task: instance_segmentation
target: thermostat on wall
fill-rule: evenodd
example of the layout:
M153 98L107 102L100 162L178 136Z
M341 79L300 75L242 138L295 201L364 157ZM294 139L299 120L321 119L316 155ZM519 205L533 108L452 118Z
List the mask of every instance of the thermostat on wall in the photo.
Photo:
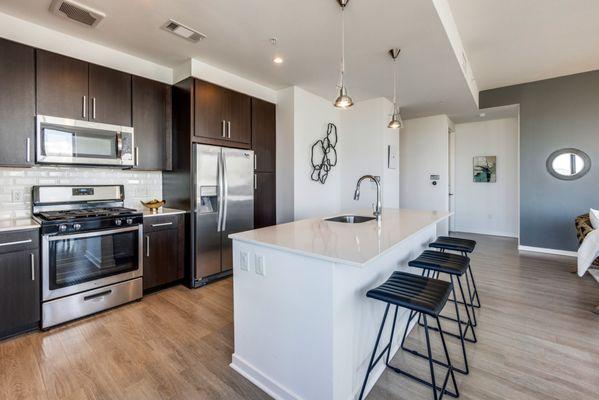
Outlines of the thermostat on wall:
M430 180L432 184L433 185L437 185L437 181L441 180L440 179L440 175L432 174L434 175L430 175Z

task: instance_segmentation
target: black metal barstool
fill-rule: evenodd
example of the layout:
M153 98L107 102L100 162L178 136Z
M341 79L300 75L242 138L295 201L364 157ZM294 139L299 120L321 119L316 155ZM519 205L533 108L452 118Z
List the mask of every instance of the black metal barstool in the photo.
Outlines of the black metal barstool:
M429 244L430 247L438 249L442 251L448 250L458 252L464 256L467 256L473 252L476 246L476 241L467 239L444 236L439 236L435 241ZM472 282L473 292L470 299L470 303L473 307L480 308L481 306L480 300L474 277L471 267L469 265L468 271ZM469 287L468 277L467 275L467 284ZM475 326L476 324L476 319L474 315ZM475 299L477 303L473 303Z
M466 296L462 284L461 278L466 273L469 261L467 257L455 254L443 253L437 251L425 250L420 256L413 260L409 261L409 266L423 269L423 274L427 277L432 274L437 276L441 273L449 275L454 300L458 299L455 282L456 280L463 300L465 302ZM460 369L454 366L454 370L463 374L468 374L469 372L465 341L473 342L477 341L473 323L468 305L464 305L467 318L466 322L460 318L460 306L458 301L454 301L456 318L440 315L439 318L447 319L457 323L459 335L451 332L444 331L443 333L459 338L461 342L464 366L464 368ZM401 345L402 349L421 357L426 358L426 356L416 351L405 347L404 343L405 339L402 339ZM411 311L406 326L406 330L414 317L418 314L418 320L421 326L424 325L420 321L420 313ZM473 338L466 338L469 329ZM443 365L442 363L435 360L436 363ZM430 328L436 331L436 328ZM465 325L464 330L462 325Z
M453 369L439 318L439 314L444 307L451 291L451 284L448 282L402 272L394 272L385 283L367 292L367 297L379 300L387 303L385 310L360 394L359 399L363 398L369 375L381 358L386 354L386 366L395 372L406 376L432 388L435 400L441 400L445 394L454 397L458 397L459 393ZM423 314L425 335L431 378L430 382L390 365L389 361L399 306ZM433 359L429 334L428 317L430 316L436 320L447 363L441 363ZM389 342L377 357L377 350L389 311L390 305L395 305L394 317ZM444 366L448 369L441 387L437 386L433 362ZM451 392L446 388L451 377L455 391Z

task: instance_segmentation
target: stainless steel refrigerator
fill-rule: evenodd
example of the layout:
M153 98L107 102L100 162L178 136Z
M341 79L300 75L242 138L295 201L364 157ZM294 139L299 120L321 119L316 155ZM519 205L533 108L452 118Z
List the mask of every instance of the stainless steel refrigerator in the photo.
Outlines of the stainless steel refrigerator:
M194 286L199 286L211 280L232 273L232 243L227 235L253 229L254 195L253 151L205 145L193 144L194 174L193 178L195 195L194 216L194 247L195 259L193 265Z

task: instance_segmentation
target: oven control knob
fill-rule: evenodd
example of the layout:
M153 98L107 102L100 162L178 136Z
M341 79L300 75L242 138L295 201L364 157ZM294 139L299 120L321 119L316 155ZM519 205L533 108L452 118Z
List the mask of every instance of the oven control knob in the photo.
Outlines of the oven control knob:
M115 225L120 226L121 226L122 222L122 220L118 219L117 219L113 222L115 222Z
M82 226L80 225L82 224L76 223L74 224L73 225L73 229L76 230L80 230Z
M133 223L133 219L131 218L127 218L126 221L127 224L130 225Z
M59 232L65 232L67 229L67 225L63 224L59 225L58 228Z

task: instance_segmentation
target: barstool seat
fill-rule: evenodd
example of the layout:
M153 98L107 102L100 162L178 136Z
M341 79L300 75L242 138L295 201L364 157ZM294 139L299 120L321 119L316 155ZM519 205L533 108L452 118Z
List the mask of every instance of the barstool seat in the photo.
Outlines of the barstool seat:
M415 259L408 262L408 266L437 271L449 274L462 275L466 272L470 261L468 257L450 253L444 253L437 251L425 250L420 256Z
M435 241L429 244L430 247L439 249L448 250L467 253L472 253L476 246L476 241L467 239L452 237L443 236L439 236Z
M432 279L412 274L396 271L391 276L387 281L378 287L367 291L367 297L383 301L401 307L424 313L433 316L437 317L445 305L451 291L451 286L449 282Z

